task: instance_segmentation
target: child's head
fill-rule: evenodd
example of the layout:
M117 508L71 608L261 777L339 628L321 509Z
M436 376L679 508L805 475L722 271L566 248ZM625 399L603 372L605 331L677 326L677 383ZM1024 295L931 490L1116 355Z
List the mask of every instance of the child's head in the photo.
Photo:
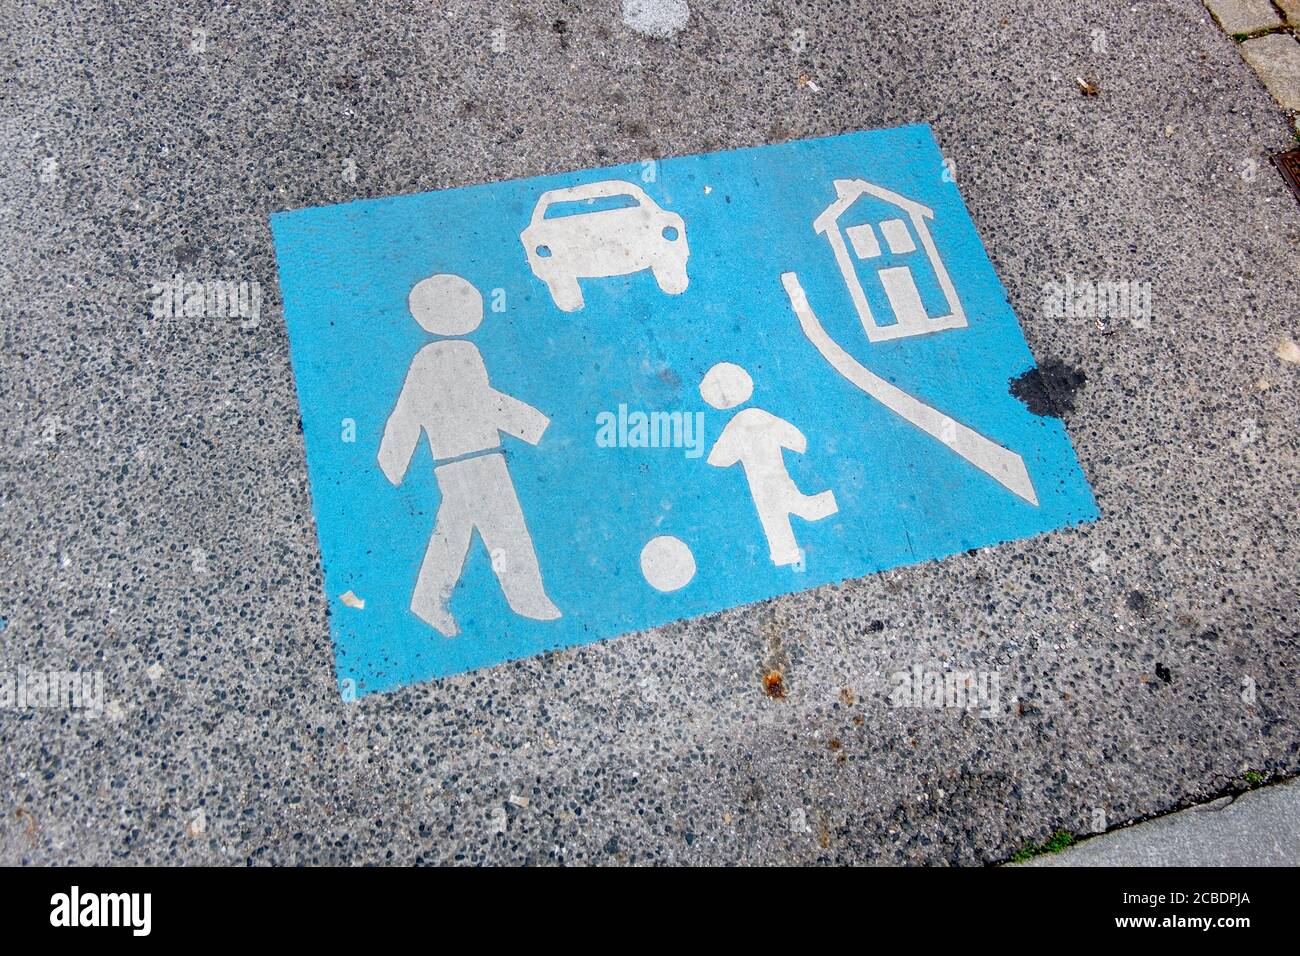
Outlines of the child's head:
M714 408L722 410L728 409L744 403L751 398L753 390L753 382L748 373L741 367L731 363L723 362L715 365L707 372L700 384L700 392L705 401Z
M437 274L420 281L409 291L408 304L412 315L425 330L433 334L450 336L467 334L478 327L483 317L483 301L480 292L464 278L450 274Z

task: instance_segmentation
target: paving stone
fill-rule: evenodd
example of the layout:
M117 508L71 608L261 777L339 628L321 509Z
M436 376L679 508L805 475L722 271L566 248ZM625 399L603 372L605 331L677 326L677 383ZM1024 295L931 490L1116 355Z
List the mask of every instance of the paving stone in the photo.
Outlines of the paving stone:
M1269 27L1280 26L1282 22L1270 0L1205 0L1205 4L1210 10L1224 31L1230 34L1247 33Z
M1291 110L1300 110L1300 41L1288 34L1272 34L1246 41L1241 44L1242 54L1277 101L1285 108Z
M1287 22L1296 25L1300 25L1300 0L1275 0L1276 5L1284 15Z
M1061 853L1031 859L1026 865L1051 867L1096 866L1293 866L1300 862L1300 778L1250 792L1234 800L1225 798L1099 836Z

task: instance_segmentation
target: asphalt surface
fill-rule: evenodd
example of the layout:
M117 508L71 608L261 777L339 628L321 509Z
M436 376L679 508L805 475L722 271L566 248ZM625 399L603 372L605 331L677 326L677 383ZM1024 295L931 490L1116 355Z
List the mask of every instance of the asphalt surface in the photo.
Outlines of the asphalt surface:
M1165 810L1300 768L1297 368L1275 357L1280 340L1300 336L1300 209L1266 159L1293 140L1283 117L1197 0L1080 4L1061 1L856 4L692 4L686 27L665 41L629 29L617 3L15 5L3 10L0 395L0 669L100 670L108 706L100 719L47 710L0 710L0 863L722 862L989 863L1064 828L1080 834ZM346 704L336 686L298 416L267 219L271 211L913 122L931 123L1039 362L1062 362L1068 429L1103 514L1097 523ZM891 706L892 674L915 666L998 672L1003 705L994 716ZM176 275L258 281L265 295L258 322L152 316L150 286ZM1151 282L1151 323L1043 316L1040 290L1067 277ZM782 671L785 698L765 693L763 674Z

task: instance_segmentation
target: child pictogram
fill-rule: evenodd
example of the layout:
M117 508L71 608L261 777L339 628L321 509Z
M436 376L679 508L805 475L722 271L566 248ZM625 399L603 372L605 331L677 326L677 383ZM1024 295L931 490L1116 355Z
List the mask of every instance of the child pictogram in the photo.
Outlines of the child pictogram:
M820 520L838 512L838 506L833 491L827 490L809 496L798 489L786 470L783 448L803 454L807 447L807 439L794 425L760 408L752 407L738 412L724 428L707 459L707 464L725 468L740 462L745 473L760 522L767 539L772 562L779 566L799 564L803 557L790 522L790 516L795 515L809 521ZM718 363L706 374L700 385L701 396L713 407L722 410L735 407L748 401L753 391L753 381L744 369L731 363Z

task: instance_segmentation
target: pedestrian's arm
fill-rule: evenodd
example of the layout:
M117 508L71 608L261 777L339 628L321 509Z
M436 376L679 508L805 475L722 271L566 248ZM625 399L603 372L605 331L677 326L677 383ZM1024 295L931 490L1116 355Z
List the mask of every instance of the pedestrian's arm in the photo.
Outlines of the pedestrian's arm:
M386 423L378 453L378 463L386 478L396 487L401 484L421 435L421 424L414 408L412 378L416 369L412 369L405 382L396 404Z
M535 408L506 394L493 390L497 408L496 426L499 430L533 445L537 445L551 420Z
M793 424L778 418L773 418L775 436L782 446L800 454L806 453L807 440L803 433Z
M738 461L737 445L731 433L731 423L728 423L711 450L706 460L707 464L717 467L729 467Z

